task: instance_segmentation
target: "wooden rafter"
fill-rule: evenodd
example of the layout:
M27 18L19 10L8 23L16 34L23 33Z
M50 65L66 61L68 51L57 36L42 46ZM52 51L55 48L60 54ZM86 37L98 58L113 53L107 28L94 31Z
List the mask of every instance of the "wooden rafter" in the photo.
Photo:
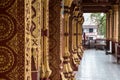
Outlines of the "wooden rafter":
M112 6L115 5L119 3L119 0L83 0L82 4L83 8L82 7L83 12L106 12L110 9L111 9Z

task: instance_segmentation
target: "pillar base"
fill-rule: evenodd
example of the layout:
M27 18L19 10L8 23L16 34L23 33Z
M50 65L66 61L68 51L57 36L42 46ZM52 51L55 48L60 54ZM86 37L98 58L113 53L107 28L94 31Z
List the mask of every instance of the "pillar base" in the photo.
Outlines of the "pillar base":
M71 66L73 70L74 71L78 71L78 67L76 63L75 65L73 60L72 59L71 64L73 66Z
M117 42L113 41L112 42L112 54L115 54L115 43Z

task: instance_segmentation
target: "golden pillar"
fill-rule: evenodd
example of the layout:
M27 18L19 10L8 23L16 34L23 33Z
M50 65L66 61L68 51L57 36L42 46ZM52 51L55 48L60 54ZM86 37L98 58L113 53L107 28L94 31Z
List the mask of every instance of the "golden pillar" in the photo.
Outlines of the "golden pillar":
M60 19L60 35L61 33L60 41L60 45L61 43L60 48L60 57L61 61L60 68L61 80L67 80L67 78L65 78L65 76L63 72L63 70L64 66L63 68L64 62L63 64L64 61L63 56L65 51L63 47L65 47L64 44L65 39L64 36L64 31L65 33L64 28L64 1L62 0L62 5ZM66 67L66 69L67 69L67 68ZM64 72L65 72L65 71L64 70Z
M50 79L53 80L62 80L63 76L60 75L64 75L60 72L62 71L60 69L62 68L61 64L62 66L61 62L62 64L61 55L62 55L60 50L63 50L61 48L62 43L60 42L62 37L60 36L62 35L61 32L62 32L61 29L61 20L60 22L61 18L61 0L49 0L49 56L50 68L52 71L51 76L50 74Z
M31 75L31 34L30 30L31 26L31 0L25 0L25 44L26 42L25 47L25 80L32 80Z
M74 11L74 17L72 21L72 29L71 27L72 31L72 54L73 62L76 67L77 69L79 64L80 64L80 60L77 53L78 53L77 42L77 21L78 11Z
M82 25L84 20L83 17L84 16L78 18L78 46L82 45Z
M64 47L63 60L63 64L64 62L63 67L63 71L64 75L67 80L74 80L74 76L73 71L71 67L70 60L71 55L69 51L69 15L70 17L69 13L70 13L69 5L71 5L72 1L65 0L64 3L65 7L64 5L64 38L65 42L64 40L64 45L65 49Z
M110 15L108 11L106 14L106 39L109 40L109 38L110 30L109 32L110 26Z
M72 24L72 36L73 34L72 41L72 49L75 50L77 49L76 41L76 39L77 41L76 36L77 38L76 33L77 22L77 18L74 18Z
M41 65L42 63L41 70L41 77L40 75L41 80L48 80L51 73L51 71L49 67L49 45L48 47L49 43L49 40L48 42L49 38L49 31L48 33L49 29L49 0L42 0L41 9L42 7L41 12L41 21L42 19L41 23L42 29L41 27L42 36L41 43L42 47L41 51L42 49L42 60Z
M114 25L113 24L113 10L111 10L113 9L109 10L110 16L110 32L109 37L110 35L109 39L112 40L113 36L113 31L114 33L113 29Z
M118 26L119 24L118 29L118 42L120 42L120 3L119 1L118 8Z
M111 29L111 24L110 20L111 22L110 18L111 20L110 16L110 12L109 10L106 14L106 50L110 50L110 42L111 38L110 40L111 31L110 33Z
M84 17L83 16L79 16L81 17L78 17L78 25L77 29L78 39L78 45L77 43L78 47L78 55L80 58L81 59L82 59L83 53L84 49L83 51L82 42L82 25L84 21Z
M110 39L112 43L110 46L111 46L112 53L114 54L115 52L115 43L114 39L115 35L114 36L115 31L115 27L114 23L115 25L114 20L114 16L115 18L114 13L115 15L114 11L114 7L112 5L112 9L110 11Z
M7 1L3 0L2 3L0 0L0 11L3 11L1 12L0 13L0 80L31 80L31 37L30 33L31 21L31 0L13 0Z
M118 15L118 5L114 5L114 41L117 42L118 42L118 23L119 21L118 18L119 20Z
M31 62L32 66L31 64L32 76L32 80L36 80L39 79L40 74L41 60L41 55L42 57L41 52L41 43L40 45L41 41L41 27L42 27L40 23L41 20L40 19L42 15L38 13L42 12L41 11L40 7L41 3L41 0L35 0L37 1L32 1L31 4L31 26L30 30L31 34Z
M69 50L71 55L71 59L70 63L71 61L71 66L74 71L76 71L78 68L78 66L75 61L75 54L73 57L73 45L72 47L73 43L73 15L70 15L69 18ZM77 53L76 54L77 56Z

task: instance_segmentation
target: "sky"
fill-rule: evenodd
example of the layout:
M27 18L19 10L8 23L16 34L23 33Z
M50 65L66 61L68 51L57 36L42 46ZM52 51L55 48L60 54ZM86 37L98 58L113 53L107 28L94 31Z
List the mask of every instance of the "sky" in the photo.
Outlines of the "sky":
M90 18L91 13L85 13L83 14L84 18L84 22L83 25L95 25L94 22L93 24Z

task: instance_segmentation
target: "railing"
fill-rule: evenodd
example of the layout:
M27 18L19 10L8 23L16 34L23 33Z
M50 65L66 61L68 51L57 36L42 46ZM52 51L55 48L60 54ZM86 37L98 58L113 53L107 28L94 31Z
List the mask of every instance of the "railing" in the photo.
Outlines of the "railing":
M99 48L101 48L105 50L106 46L106 40L104 39L96 39L95 42L95 46L96 50Z
M119 62L120 58L120 44L118 44L117 47L117 56L116 54L117 60L117 64Z

